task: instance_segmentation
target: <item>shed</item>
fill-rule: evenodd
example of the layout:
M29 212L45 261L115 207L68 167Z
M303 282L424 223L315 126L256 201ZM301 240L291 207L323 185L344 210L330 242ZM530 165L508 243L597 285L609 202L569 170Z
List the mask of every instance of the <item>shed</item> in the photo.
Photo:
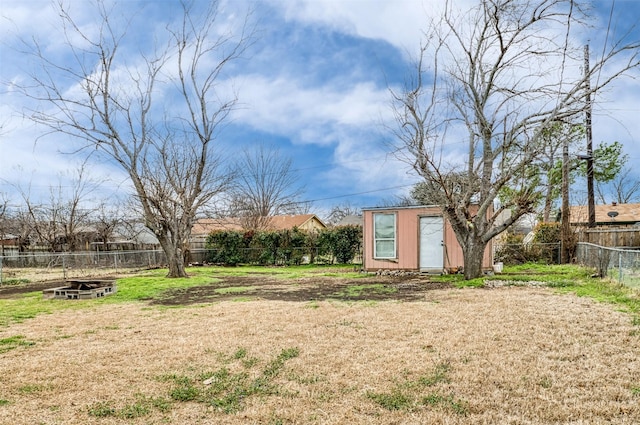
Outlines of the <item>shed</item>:
M462 269L464 262L462 249L457 240L451 224L445 219L439 206L413 206L411 207L391 207L363 209L363 266L366 271L371 271L392 269L418 271L434 273L454 272ZM485 250L483 261L483 269L489 271L493 269L493 255L492 244L490 240Z

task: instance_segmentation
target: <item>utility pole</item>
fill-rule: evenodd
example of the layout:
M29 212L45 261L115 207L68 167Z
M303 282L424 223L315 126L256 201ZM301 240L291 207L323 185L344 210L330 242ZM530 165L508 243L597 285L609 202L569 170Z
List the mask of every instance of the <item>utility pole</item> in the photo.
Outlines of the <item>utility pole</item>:
M561 195L562 199L561 218L561 263L565 264L570 262L569 254L570 238L570 219L569 196L569 153L568 140L564 138L563 143L562 166L562 182Z
M595 227L595 211L594 188L594 174L593 159L592 136L592 109L590 87L590 72L589 49L589 45L587 44L584 49L584 67L585 77L586 105L585 112L586 140L587 144L586 151L587 177L588 214L588 227Z

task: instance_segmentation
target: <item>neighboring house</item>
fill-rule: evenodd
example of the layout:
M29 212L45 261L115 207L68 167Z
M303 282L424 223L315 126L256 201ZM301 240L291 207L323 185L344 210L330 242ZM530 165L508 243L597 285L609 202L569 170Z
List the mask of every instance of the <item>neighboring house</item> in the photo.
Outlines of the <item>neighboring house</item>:
M363 222L363 218L362 215L347 215L338 221L335 225L336 227L339 226L346 226L351 225L362 226Z
M601 227L617 226L618 227L628 227L633 226L640 222L640 203L630 204L618 204L614 202L606 205L595 205L595 216L596 226ZM588 206L572 206L570 209L570 224L573 226L588 226Z
M0 256L11 255L17 255L19 248L19 236L11 234L0 235Z
M576 231L578 242L586 242L602 246L615 247L631 247L636 248L640 247L640 204L621 204L614 203L605 205L595 205L595 216L596 226L592 228L588 227L588 206L575 206L570 208L570 224Z
M237 231L248 230L243 227L241 219L228 217L229 218L203 219L198 219L192 228L190 243L191 249L200 249L205 248L207 236L214 231ZM327 227L315 214L303 214L301 215L286 215L269 217L267 221L267 230L280 230L297 228L301 230L310 231L318 231Z
M363 209L363 268L368 271L394 269L441 273L446 272L455 272L463 268L464 260L463 254L450 223L445 219L439 206L412 206L411 207L381 208ZM493 256L492 241L486 247L483 263L483 270L493 270Z
M161 249L159 242L157 238L152 231L140 223L133 222L129 222L124 225L120 225L112 229L109 233L106 241L102 240L97 229L94 232L94 240L89 243L89 249L93 251L123 251L146 250L157 250Z
M301 215L283 215L270 217L267 228L271 230L277 230L292 229L295 227L301 230L310 231L318 231L327 227L315 214L303 214Z

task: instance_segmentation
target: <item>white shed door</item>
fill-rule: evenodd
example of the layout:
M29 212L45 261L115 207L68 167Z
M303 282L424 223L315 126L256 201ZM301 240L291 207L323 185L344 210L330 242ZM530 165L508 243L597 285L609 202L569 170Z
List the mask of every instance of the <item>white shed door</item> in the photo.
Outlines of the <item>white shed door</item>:
M444 262L443 251L444 251L443 242L444 229L442 217L420 217L420 270L433 269L443 270L444 266Z

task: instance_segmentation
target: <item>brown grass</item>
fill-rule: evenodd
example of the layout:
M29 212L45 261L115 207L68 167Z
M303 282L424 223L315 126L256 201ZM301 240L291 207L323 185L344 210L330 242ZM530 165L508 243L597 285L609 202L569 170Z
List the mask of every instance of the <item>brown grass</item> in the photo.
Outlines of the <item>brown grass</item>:
M38 317L0 330L0 339L18 335L35 345L24 345L0 355L0 424L426 424L640 424L640 341L630 316L604 304L542 288L503 288L490 290L472 289L431 291L422 302L341 303L335 302L302 303L271 301L229 302L170 309L141 305L103 305L92 310L67 311ZM246 397L241 411L227 415L203 403L170 401L171 382L161 378L171 374L196 377L201 373L227 367L233 372L244 370L240 363L229 359L241 346L260 361L249 371L255 374L284 349L298 347L300 356L288 360L275 381L279 394ZM164 409L151 406L143 417L125 418L125 408L153 398L168 401ZM374 401L374 395L404 395L409 401L397 410L386 409ZM88 412L99 404L111 406L117 414L99 418ZM438 379L432 379L438 370L444 371Z
M134 273L140 271L140 268L124 268L122 267L118 269L112 268L69 268L65 270L61 267L27 268L12 268L4 267L2 271L2 277L3 281L19 281L36 282L59 281L67 279L75 279L91 277L121 276Z

